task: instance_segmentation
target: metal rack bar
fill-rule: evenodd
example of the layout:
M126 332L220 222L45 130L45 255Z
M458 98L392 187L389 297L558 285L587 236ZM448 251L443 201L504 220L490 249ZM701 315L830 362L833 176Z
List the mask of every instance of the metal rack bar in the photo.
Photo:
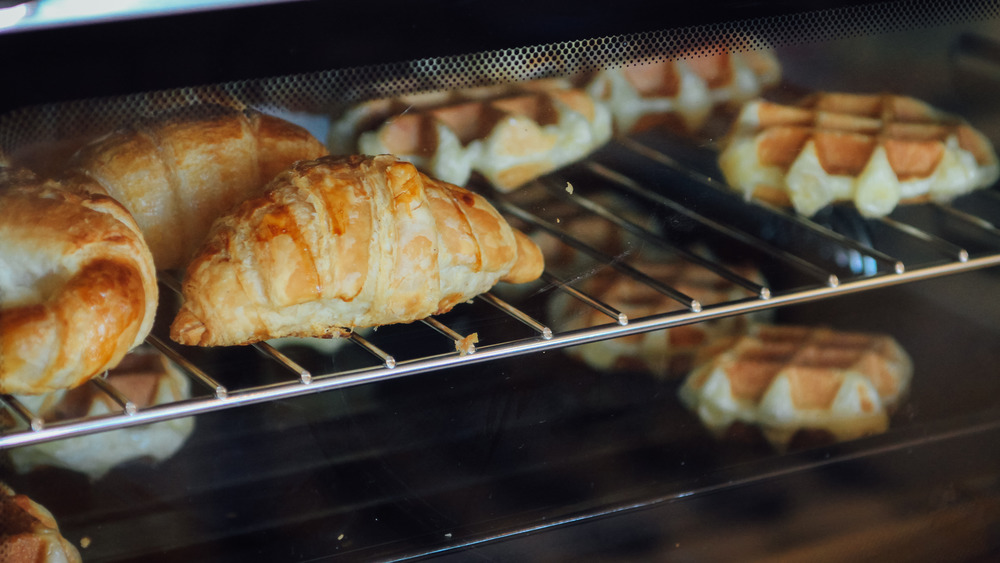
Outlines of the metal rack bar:
M548 340L552 338L552 333L551 329L515 307L500 299L490 293L485 293L477 297L490 304L540 333L544 340Z
M252 345L258 350L274 359L298 375L302 383L307 384L311 383L312 377L311 373L289 358L282 352L266 342L259 342Z
M120 407L126 415L134 415L138 409L135 403L113 386L103 377L96 377L89 382L114 401Z
M822 281L829 287L836 287L840 282L838 276L818 266L784 250L778 248L763 240L715 221L689 209L670 199L639 184L630 178L599 164L593 163L587 163L588 167L595 173L613 182L632 193L648 200L667 207L737 241L756 248L781 261Z
M36 415L15 397L11 395L0 395L0 400L7 405L14 414L28 425L31 430L36 432L44 430L45 425L44 420Z
M739 285L756 294L763 299L769 298L771 293L769 288L746 278L720 263L709 260L683 247L673 244L649 231L641 226L622 217L612 212L605 207L585 197L571 197L562 189L555 186L553 182L541 182L549 191L561 199L586 210L626 230L644 241L678 254L688 261L698 265L735 284Z
M899 231L918 239L933 247L938 251L950 256L954 256L959 262L966 262L969 258L969 254L967 250L961 247L909 224L903 223L889 217L883 217L878 220L884 224Z
M680 303L687 308L696 312L701 309L701 304L695 299L649 276L616 258L609 256L566 233L557 226L534 215L520 208L505 202L497 203L506 211L560 239L564 243L587 254L598 261L643 282L647 285Z
M218 399L225 399L228 394L227 388L202 371L199 367L151 333L146 340L171 360L180 366L199 383L211 390Z
M995 236L1000 236L1000 230L993 223L975 215L958 210L952 207L935 202L930 203L938 210L963 222L979 228Z
M355 332L352 332L350 336L350 340L357 344L370 353L380 359L385 367L389 369L396 367L397 363L394 357L373 344Z
M566 293L613 319L620 325L624 326L628 324L628 318L626 314L603 302L571 286L566 282L544 271L542 279L557 289Z

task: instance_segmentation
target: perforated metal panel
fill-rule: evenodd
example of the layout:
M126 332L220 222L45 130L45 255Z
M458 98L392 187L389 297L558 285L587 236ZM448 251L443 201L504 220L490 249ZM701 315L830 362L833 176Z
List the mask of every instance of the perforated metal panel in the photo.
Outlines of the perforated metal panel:
M987 1L948 3L926 1L922 2L894 2L839 8L635 34L592 38L549 44L372 66L338 69L306 74L272 77L213 85L199 85L167 91L137 93L126 96L22 108L0 117L0 151L13 152L25 145L59 139L100 134L135 119L163 109L204 102L253 107L262 111L326 113L340 106L364 100L417 92L508 83L547 77L575 77L600 69L644 61L695 57L724 52L745 51L885 33L994 18L1000 13L997 2Z

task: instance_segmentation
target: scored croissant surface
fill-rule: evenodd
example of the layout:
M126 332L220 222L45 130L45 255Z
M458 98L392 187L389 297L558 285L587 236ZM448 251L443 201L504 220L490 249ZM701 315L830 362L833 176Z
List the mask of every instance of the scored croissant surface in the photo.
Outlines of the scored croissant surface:
M296 164L273 180L264 195L242 203L215 223L204 246L189 265L183 288L185 302L171 326L171 338L182 344L209 346L245 344L285 336L340 336L353 328L413 321L450 310L453 306L490 289L498 281L521 283L537 279L543 268L542 254L526 235L511 227L485 199L464 189L423 175L411 164L389 155L373 156L326 157Z
M315 158L327 154L325 147L304 129L281 119L251 110L241 111L223 106L206 105L189 107L117 130L81 148L71 163L71 171L89 178L88 186L98 185L98 191L117 199L133 214L149 245L158 269L180 268L200 245L213 220L242 200L258 195L273 177L295 161Z

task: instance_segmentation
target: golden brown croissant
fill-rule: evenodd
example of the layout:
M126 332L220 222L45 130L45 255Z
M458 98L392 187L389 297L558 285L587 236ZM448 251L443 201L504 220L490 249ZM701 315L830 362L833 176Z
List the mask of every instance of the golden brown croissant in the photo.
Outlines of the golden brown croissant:
M435 180L418 172L413 165L389 155L373 157L329 157L298 163L275 179L263 196L247 201L216 222L202 250L189 265L183 289L185 303L171 326L171 338L180 343L205 346L245 344L276 337L341 335L352 328L406 322L441 313L491 288L497 281L524 282L538 278L544 265L540 251L524 234L512 228L484 198L456 186Z
M70 165L71 170L83 174L99 184L102 192L118 200L133 214L149 245L158 269L182 268L190 254L199 247L213 220L240 201L259 194L268 181L295 161L316 158L327 153L326 149L304 129L280 119L251 110L240 111L222 106L207 105L184 109L184 113L174 113L116 131L81 148Z
M27 172L13 172L0 168L0 393L36 394L78 385L118 363L129 349L141 343L152 328L158 296L153 259L131 215L111 197L95 194L81 196L59 188L55 182L43 182Z

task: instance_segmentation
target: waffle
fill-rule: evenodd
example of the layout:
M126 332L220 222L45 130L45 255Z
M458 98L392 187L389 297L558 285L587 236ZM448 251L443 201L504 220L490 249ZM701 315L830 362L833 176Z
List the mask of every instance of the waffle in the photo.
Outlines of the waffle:
M582 90L569 88L547 88L536 86L515 91L492 89L469 90L458 93L432 93L409 99L384 101L360 107L331 126L331 152L349 152L351 134L375 122L375 128L358 134L356 150L366 154L393 154L414 164L428 174L450 183L465 186L473 172L479 173L500 191L511 191L533 179L586 156L609 140L611 135L611 119L607 109Z
M57 522L49 510L22 494L17 494L6 484L0 483L0 561L7 563L72 563L82 561L78 550L60 533Z
M609 105L617 132L626 134L664 125L681 132L694 132L702 127L716 109L729 104L741 104L760 95L764 89L780 81L781 67L771 50L725 53L705 51L688 54L676 60L652 60L629 66L601 71L587 86L588 92Z
M658 377L677 378L688 372L696 355L705 346L720 339L744 333L749 324L761 321L761 313L750 315L723 317L702 322L595 342L567 348L567 355L597 370L606 372L635 371L650 373ZM610 268L605 268L576 286L582 292L625 313L632 320L652 315L684 310L684 306L641 281L621 274ZM632 265L644 273L707 305L747 298L749 291L687 261L636 261ZM613 319L565 292L557 292L549 302L548 313L553 325L566 330L589 328L612 323ZM737 273L749 279L761 280L759 273L750 268L736 268Z
M362 133L377 129L390 119L413 111L426 111L431 109L500 98L555 89L563 89L571 87L569 82L556 79L545 79L528 81L506 85L493 85L446 90L434 90L371 100L345 107L335 112L331 120L326 144L332 154L349 154L357 151L358 139Z
M898 405L908 388L912 373L911 361L899 344L889 336L795 326L761 326L725 346L719 346L723 351L698 366L686 379L679 391L681 401L697 414L710 432L720 437L737 424L759 427L764 437L779 450L787 448L798 432L820 431L838 442L883 432L888 428L890 411Z
M793 107L757 100L744 105L718 162L728 184L748 198L753 197L781 205L790 205L807 217L833 202L852 202L863 216L877 217L889 214L898 204L932 200L944 203L967 192L992 185L1000 174L996 155L988 139L964 122L913 98L885 94L877 95L822 93L809 96Z
M181 447L193 430L194 419L186 417L146 425L119 429L17 448L10 450L10 459L17 472L26 473L38 466L61 467L87 474L92 479L97 480L113 467L128 460L143 458L161 461L171 456ZM108 372L107 381L131 400L140 408L190 398L189 379L162 356L154 352L136 351L126 356L118 367ZM20 396L19 400L48 423L77 418L99 416L120 411L121 407L93 385L85 386L41 396Z

